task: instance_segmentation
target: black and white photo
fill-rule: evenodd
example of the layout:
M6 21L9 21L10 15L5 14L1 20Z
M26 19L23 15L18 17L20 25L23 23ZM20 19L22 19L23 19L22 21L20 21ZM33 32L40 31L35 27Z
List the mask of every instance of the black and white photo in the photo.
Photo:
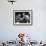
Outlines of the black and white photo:
M13 23L16 24L31 24L31 19L32 13L31 15L32 11L30 10L14 10L13 13Z

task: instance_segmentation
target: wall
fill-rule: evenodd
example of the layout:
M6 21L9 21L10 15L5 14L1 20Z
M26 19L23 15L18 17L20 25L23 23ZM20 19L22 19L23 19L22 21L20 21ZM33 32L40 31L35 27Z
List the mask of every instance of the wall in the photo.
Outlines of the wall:
M42 41L46 40L46 0L17 0L16 3L15 2L13 6L10 2L9 2L6 0L0 0L0 40L12 40L10 39L15 40L15 38L16 38L18 33L21 32L25 32L31 35L30 37L34 40L41 41L39 40L44 40ZM33 25L31 26L14 26L13 23L13 8L14 10L18 10L22 9L20 10L24 9L28 10L27 9L29 10L32 9L33 11Z

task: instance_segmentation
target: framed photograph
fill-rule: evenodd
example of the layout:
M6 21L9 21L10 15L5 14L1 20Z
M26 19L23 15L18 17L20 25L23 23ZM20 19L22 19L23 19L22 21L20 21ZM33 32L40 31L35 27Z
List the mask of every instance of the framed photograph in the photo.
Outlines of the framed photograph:
M14 24L21 25L30 25L28 24L32 25L32 10L13 10L13 24L16 25Z

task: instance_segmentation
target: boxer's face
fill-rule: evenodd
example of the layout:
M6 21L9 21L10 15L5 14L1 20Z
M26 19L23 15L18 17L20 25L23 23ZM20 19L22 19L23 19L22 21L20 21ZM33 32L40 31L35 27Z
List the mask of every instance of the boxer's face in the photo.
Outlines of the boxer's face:
M21 17L21 14L18 14L18 17Z

